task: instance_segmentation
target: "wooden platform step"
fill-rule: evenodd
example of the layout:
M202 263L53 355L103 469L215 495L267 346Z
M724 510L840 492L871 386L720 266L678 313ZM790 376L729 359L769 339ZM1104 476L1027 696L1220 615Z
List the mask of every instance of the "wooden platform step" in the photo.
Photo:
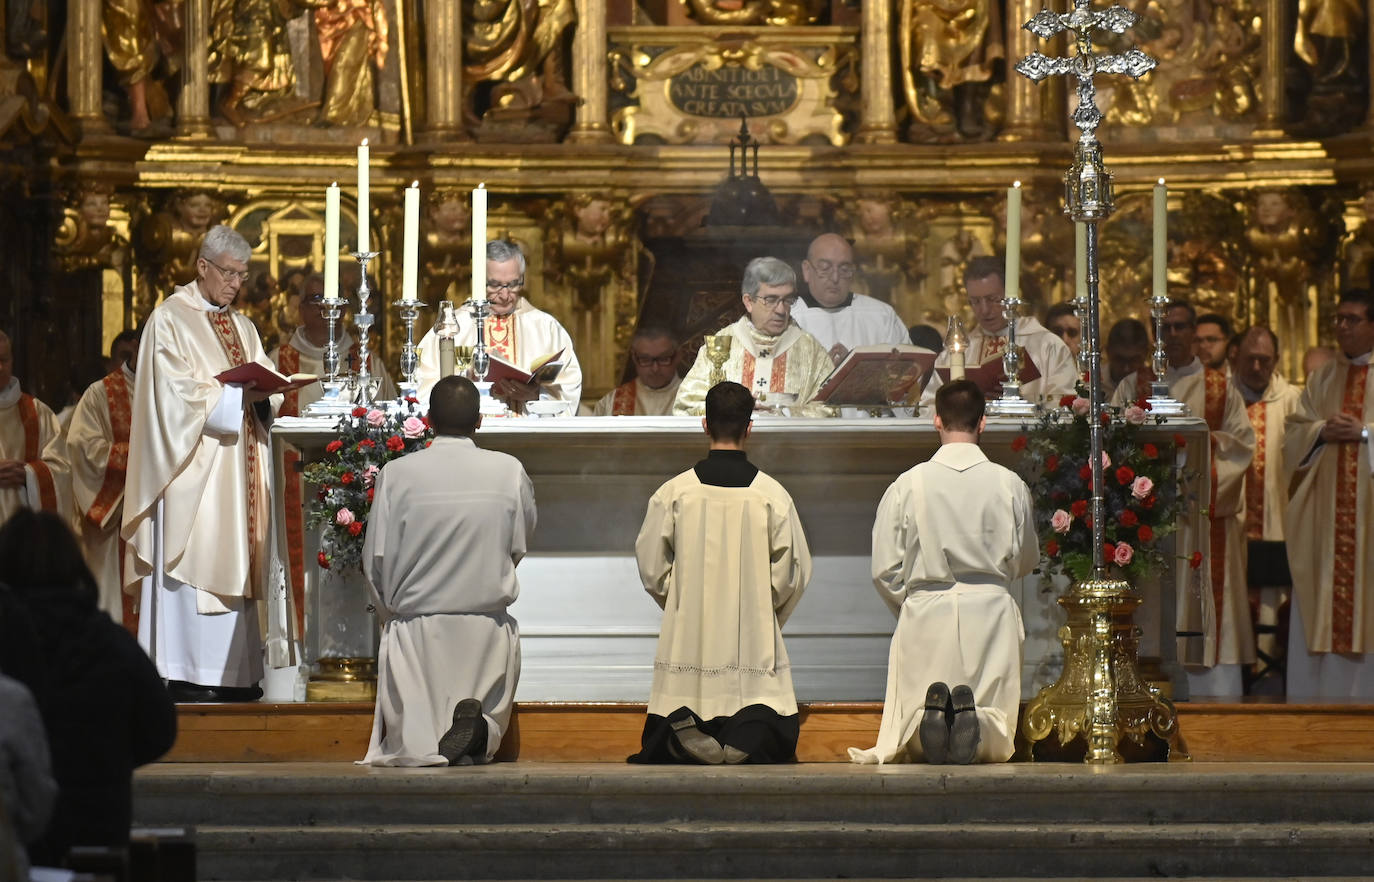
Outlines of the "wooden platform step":
M1203 700L1178 704L1180 725L1193 759L1202 762L1374 762L1374 705L1339 702L1286 702L1280 699L1255 699L1233 704ZM179 706L179 737L166 762L274 762L353 761L365 755L374 714L371 703L190 704ZM621 762L637 750L645 712L644 704L624 703L601 704L519 703L516 708L513 729L503 743L499 759L541 762ZM801 737L797 753L800 762L848 762L847 747L874 745L881 717L881 703L810 703L801 705Z

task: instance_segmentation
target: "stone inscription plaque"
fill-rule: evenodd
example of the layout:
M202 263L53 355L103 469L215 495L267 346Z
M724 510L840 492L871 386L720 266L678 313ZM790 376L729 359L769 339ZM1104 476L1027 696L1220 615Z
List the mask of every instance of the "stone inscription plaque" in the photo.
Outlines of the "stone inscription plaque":
M800 94L797 78L767 63L757 69L728 64L714 69L698 64L669 79L668 96L673 106L683 113L692 116L714 118L737 118L741 115L755 118L786 114L797 104Z

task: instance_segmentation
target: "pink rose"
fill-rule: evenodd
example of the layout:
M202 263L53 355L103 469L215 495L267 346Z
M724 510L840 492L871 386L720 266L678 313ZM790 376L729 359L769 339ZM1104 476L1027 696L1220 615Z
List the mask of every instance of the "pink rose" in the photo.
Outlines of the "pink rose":
M421 437L424 433L426 428L424 422L418 417L412 416L405 419L402 425L402 432L405 437L413 439Z
M1149 496L1154 487L1153 483L1147 476L1137 476L1131 486L1131 492L1133 497L1139 500L1143 500Z
M1134 552L1132 546L1125 542L1120 542L1116 544L1113 558L1115 563L1119 566L1125 566L1129 565L1133 557Z
M1135 425L1140 425L1144 423L1146 418L1146 413L1143 408L1133 405L1125 408L1123 415L1126 422Z
M374 465L370 465L365 468L363 475L364 487L370 487L374 484L376 476L380 470L378 466Z
M1076 397L1073 401L1071 406L1075 414L1082 416L1086 416L1090 411L1091 405L1089 400L1081 397Z
M338 510L335 517L336 523L341 526L346 526L354 522L355 518L354 514L346 506Z
M1111 460L1107 452L1104 450L1102 453L1102 467L1104 471L1110 468L1111 464Z
M384 425L386 421L386 416L385 412L379 409L370 409L366 416L368 424L374 427L380 427Z
M1052 528L1055 532L1063 534L1069 531L1072 521L1072 516L1066 511L1059 509L1052 514L1051 523Z

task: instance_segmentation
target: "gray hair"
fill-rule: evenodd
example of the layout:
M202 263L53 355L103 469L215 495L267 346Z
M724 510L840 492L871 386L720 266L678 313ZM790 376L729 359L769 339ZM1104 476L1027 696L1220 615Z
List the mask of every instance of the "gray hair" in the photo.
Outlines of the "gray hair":
M519 245L513 241L502 239L487 241L486 250L486 259L500 263L517 259L521 275L525 275L527 263L525 256Z
M769 256L754 258L746 265L742 283L742 294L752 297L760 290L761 285L780 286L796 286L796 274L790 265L781 259Z
M212 261L225 256L243 263L247 264L251 257L251 248L245 238L235 230L225 225L219 225L210 229L200 247L199 257Z

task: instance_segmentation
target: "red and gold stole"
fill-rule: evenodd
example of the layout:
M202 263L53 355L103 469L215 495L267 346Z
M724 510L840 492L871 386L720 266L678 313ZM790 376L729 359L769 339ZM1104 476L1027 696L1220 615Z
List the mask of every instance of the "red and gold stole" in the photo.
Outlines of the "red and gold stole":
M298 470L300 453L288 445L283 454L285 485L282 489L286 519L285 525L287 538L292 595L298 635L304 635L304 549L303 545L304 519L302 478ZM278 371L288 376L300 372L300 352L285 342L278 350ZM285 393L283 406L279 412L283 416L299 416L299 389L291 389Z
M250 571L253 583L245 597L252 597L252 589L261 582L266 533L266 506L269 502L262 497L263 479L256 432L256 416L252 408L245 408L241 433L246 465L247 526L250 552ZM247 362L246 352L233 318L234 310L226 309L221 311L207 311L207 318L231 365L238 366Z
M1332 613L1332 652L1353 652L1355 578L1358 547L1357 527L1359 458L1362 454L1361 445L1354 443L1339 443L1336 452L1337 462ZM1368 365L1349 365L1347 371L1341 410L1363 421L1364 404L1368 370Z
M636 408L636 381L632 380L617 387L614 391L612 402L611 415L634 415Z
M42 459L41 428L35 400L31 395L21 393L18 404L18 410L25 436L24 461L34 472L39 491L40 508L45 511L56 512L58 505L55 484L49 467Z
M518 365L516 358L517 349L516 338L516 316L513 312L507 315L500 316L490 315L485 319L485 327L486 335L485 344L489 352L493 352L506 361Z
M90 527L97 530L122 497L126 480L132 410L130 393L122 367L103 378L102 383L107 400L107 411L111 434L111 447L101 487L91 508L85 516ZM138 625L137 596L121 590L122 612L122 625L136 636ZM121 587L123 582L126 542L121 536L118 540L119 571ZM114 526L118 534L118 523Z
M1221 630L1224 606L1226 569L1226 518L1214 516L1217 497L1217 471L1215 461L1215 442L1211 446L1213 454L1211 461L1211 490L1209 503L1210 537L1210 568L1216 623L1219 636ZM1228 391L1228 381L1224 372L1210 368L1204 368L1204 417L1210 432L1220 431L1223 425Z
M768 391L778 393L785 392L786 371L787 357L789 353L785 352L773 359L769 378ZM743 354L741 384L753 392L754 388L756 366L757 360L747 349Z
M1265 400L1261 399L1247 406L1247 415L1256 437L1256 445L1254 455L1246 476L1246 538L1253 540L1262 540L1264 527L1266 454L1267 408Z

